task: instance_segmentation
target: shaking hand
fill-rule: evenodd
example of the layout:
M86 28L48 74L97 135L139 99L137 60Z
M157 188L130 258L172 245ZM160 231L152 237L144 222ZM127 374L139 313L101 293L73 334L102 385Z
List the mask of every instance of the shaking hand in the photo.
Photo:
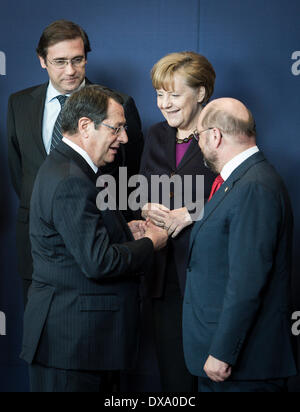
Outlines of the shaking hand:
M151 240L152 240L154 247L155 250L160 250L164 248L167 244L168 240L168 234L166 230L159 227L154 224L148 219L146 223L146 228L145 237L147 237Z
M137 240L141 239L145 236L146 228L146 222L142 221L131 221L128 225L135 240Z
M164 227L165 225L166 219L167 219L170 212L170 210L164 206L159 204L153 203L147 203L142 209L142 217L145 219L151 219L152 222L156 225L160 227Z
M165 221L165 228L168 232L168 235L173 237L171 238L176 238L183 229L193 223L192 219L186 207L183 208L174 210L169 212L167 217Z

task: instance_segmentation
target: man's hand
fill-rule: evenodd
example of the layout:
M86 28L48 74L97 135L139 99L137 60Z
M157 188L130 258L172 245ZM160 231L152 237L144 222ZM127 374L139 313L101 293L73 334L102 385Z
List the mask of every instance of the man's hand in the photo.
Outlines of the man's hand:
M186 207L183 208L174 210L169 212L169 213L165 222L165 228L168 232L168 235L173 237L171 238L173 238L177 237L180 232L186 227L192 224L193 222L191 217Z
M131 221L128 225L135 240L137 240L141 239L145 236L146 228L146 222L142 221Z
M145 237L147 237L153 242L155 251L156 250L160 250L164 248L167 244L168 239L168 235L167 231L155 225L148 219L146 225L146 230Z
M147 203L142 209L142 217L145 219L151 219L152 222L156 225L160 227L164 227L165 225L166 220L168 217L170 210L164 206L159 204L153 203Z
M218 383L226 381L231 375L232 373L232 368L227 364L223 362L218 360L211 356L210 355L204 367L204 370L208 377L213 381Z

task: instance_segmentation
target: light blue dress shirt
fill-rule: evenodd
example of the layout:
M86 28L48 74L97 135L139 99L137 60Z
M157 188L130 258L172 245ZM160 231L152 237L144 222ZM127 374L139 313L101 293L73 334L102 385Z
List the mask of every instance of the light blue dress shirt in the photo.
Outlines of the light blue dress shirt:
M45 103L43 122L43 126L42 133L44 145L47 154L51 153L50 152L51 144L53 132L56 120L61 110L61 106L57 98L61 93L56 90L50 81L47 91ZM85 87L85 79L79 88L80 89ZM66 95L69 96L71 95Z

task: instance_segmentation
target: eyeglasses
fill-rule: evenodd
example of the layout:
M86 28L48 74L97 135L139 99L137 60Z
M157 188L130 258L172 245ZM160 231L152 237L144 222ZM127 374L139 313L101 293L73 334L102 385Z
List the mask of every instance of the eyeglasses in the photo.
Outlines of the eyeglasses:
M83 66L86 62L86 58L84 56L80 56L72 59L55 59L51 61L52 60L47 59L49 63L58 68L58 69L62 69L68 66L69 62L73 67L79 67Z
M206 129L199 132L197 131L194 132L194 137L197 142L199 142L200 136L201 134L209 130L213 130L215 128L213 127Z
M100 123L104 126L112 130L113 130L113 135L117 136L118 135L119 135L121 131L126 131L128 130L128 126L127 125L118 127L118 128L113 127L104 123Z

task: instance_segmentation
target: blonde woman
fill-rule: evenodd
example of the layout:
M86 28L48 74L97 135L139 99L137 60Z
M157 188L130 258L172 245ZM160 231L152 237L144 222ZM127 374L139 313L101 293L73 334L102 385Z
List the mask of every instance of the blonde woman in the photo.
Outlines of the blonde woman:
M213 93L215 80L215 72L212 66L204 56L193 52L172 53L163 58L153 67L151 75L154 88L157 93L157 103L166 121L155 125L151 128L147 138L142 159L141 173L150 181L152 175L178 175L182 178L186 175L205 175L205 198L207 199L215 177L204 164L203 157L195 138L197 131L197 121L204 105L208 102ZM185 365L182 341L182 309L187 267L189 239L193 221L185 204L181 208L174 210L174 193L169 193L172 207L168 208L160 202L153 204L150 193L148 203L143 207L142 214L144 218L149 218L157 225L164 227L169 231L170 238L167 249L157 253L151 272L147 278L145 286L146 296L153 298L153 316L155 328L155 339L163 392L192 392L194 388L194 379L189 373ZM193 182L192 199L196 197L196 186Z

